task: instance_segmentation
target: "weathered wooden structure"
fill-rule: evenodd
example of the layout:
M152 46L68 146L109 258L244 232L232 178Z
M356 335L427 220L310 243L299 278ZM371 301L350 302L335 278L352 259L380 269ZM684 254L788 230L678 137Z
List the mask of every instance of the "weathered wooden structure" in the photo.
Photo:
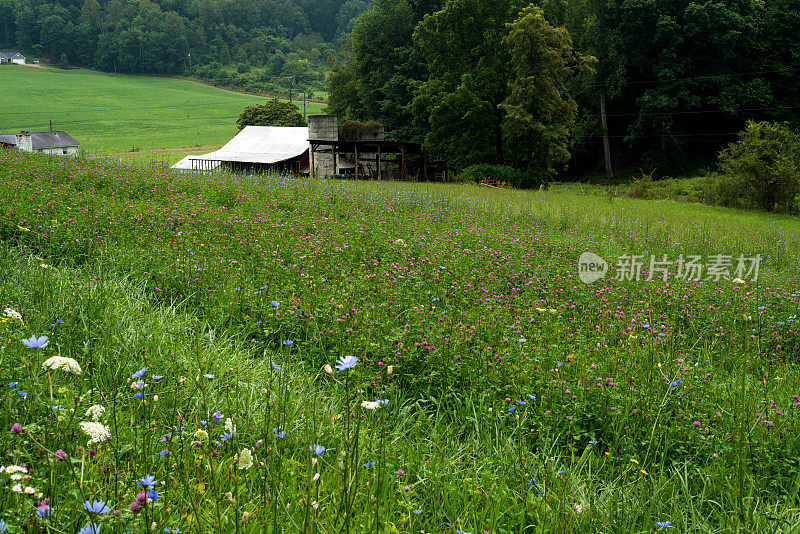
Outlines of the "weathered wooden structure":
M383 127L360 133L355 139L340 139L337 117L332 115L313 115L308 117L310 150L309 157L311 175L315 177L334 176L346 176L358 179L393 179L405 180L408 174L408 156L414 157L413 176L428 180L427 166L420 144L408 142L385 140ZM386 165L389 159L398 168L392 169Z

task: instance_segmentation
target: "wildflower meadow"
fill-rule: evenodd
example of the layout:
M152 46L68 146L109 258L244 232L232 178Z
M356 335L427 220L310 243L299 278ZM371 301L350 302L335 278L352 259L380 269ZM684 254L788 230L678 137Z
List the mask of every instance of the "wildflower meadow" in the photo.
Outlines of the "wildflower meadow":
M800 225L796 219L685 204L546 192L488 190L470 186L314 180L287 176L177 173L165 168L1 151L0 161L0 399L0 533L294 532L331 533L800 532L800 393L798 324ZM761 256L758 280L724 277L579 280L577 258L587 250L608 259L627 254Z

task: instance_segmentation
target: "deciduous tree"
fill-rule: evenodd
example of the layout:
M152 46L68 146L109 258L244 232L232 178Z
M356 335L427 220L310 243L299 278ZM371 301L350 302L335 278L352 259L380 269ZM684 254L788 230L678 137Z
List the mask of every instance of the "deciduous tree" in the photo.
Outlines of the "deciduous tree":
M273 99L265 104L259 105L250 105L245 108L236 121L240 131L248 125L259 126L279 126L298 127L307 125L303 117L295 106L288 102L284 102Z
M592 56L584 56L573 49L569 33L563 28L553 28L545 19L541 8L530 6L523 11L518 19L508 26L509 32L502 41L507 49L511 60L512 69L508 85L508 95L499 107L507 112L502 124L507 159L517 168L525 171L532 182L552 176L556 171L557 166L569 160L569 140L577 115L577 105L569 92L569 80L578 74L591 70L588 64L596 62Z

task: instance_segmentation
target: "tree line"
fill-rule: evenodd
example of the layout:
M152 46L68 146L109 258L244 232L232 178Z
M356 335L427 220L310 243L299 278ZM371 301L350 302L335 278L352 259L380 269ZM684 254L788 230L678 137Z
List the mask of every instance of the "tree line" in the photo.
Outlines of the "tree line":
M323 87L325 70L330 55L336 53L338 40L351 29L354 19L369 7L370 0L14 0L0 0L0 43L58 62L82 65L110 72L157 74L195 74L218 82L268 89L280 79L285 86L289 75L300 88Z
M640 168L661 173L682 173L712 164L714 154L734 139L749 120L797 123L800 106L800 0L539 0L532 3L515 0L375 0L371 9L358 17L329 79L331 110L345 119L376 120L384 123L394 136L422 142L428 155L446 160L453 169L488 163L510 166L532 177L551 177L568 163L572 172L613 172L614 168Z

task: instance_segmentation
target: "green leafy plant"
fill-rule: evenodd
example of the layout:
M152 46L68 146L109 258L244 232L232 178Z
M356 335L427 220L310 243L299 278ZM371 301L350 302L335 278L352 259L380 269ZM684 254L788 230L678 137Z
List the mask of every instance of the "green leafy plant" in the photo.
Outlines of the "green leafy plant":
M533 186L538 184L528 184L525 174L507 165L477 164L464 168L460 175L460 181L478 183L484 180L494 180L503 183L513 185L520 185L524 184Z
M800 195L800 135L785 123L756 122L750 121L740 135L739 140L721 151L719 155L720 169L724 176L721 188L728 192L738 191L738 195L724 196L724 200L729 204L741 203L745 207L751 207L771 211L793 213L798 213L798 195Z

